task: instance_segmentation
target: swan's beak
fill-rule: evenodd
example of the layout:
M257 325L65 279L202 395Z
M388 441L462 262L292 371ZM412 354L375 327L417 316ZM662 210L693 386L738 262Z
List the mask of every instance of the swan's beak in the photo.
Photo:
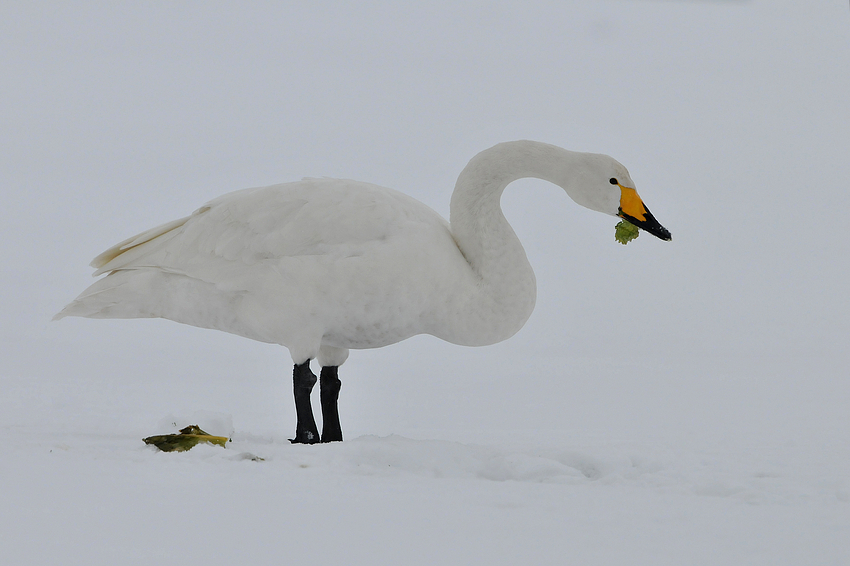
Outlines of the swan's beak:
M659 223L646 207L637 193L635 189L626 187L618 184L621 190L621 195L619 211L617 215L622 218L641 229L663 240L668 241L672 239L671 233Z

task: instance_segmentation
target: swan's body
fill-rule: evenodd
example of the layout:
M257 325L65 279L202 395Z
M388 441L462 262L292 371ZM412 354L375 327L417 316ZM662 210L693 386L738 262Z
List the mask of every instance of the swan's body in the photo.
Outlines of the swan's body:
M535 278L522 246L501 212L500 199L506 185L521 177L538 177L562 186L576 202L592 209L623 217L667 240L669 235L642 205L626 169L608 156L569 152L551 145L525 141L500 144L474 157L460 175L451 203L451 225L426 205L391 189L349 180L317 179L233 192L211 201L190 215L129 239L104 252L92 262L96 275L106 274L57 315L97 318L164 318L200 327L216 329L288 347L296 366L296 394L298 398L299 370L309 372L309 360L316 357L323 367L335 369L346 360L349 349L378 348L424 332L461 345L487 345L509 338L523 326L533 310L536 295ZM303 406L299 410L299 441L312 441L311 434L300 438Z

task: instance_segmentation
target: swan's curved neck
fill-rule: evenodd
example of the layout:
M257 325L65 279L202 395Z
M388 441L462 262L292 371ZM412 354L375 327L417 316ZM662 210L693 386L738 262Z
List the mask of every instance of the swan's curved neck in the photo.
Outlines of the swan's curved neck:
M509 338L522 327L532 312L536 298L536 280L524 250L515 233L503 215L500 202L503 191L509 183L520 178L536 177L564 186L557 172L563 170L565 159L569 160L571 152L547 144L521 141L500 144L475 156L460 174L451 200L450 219L452 234L478 281L474 303L469 309L490 315L487 320L481 320L480 334L488 336L485 343L491 343Z
M503 191L510 183L521 178L532 177L543 179L561 185L557 172L564 169L564 161L576 154L551 145L527 141L519 141L499 144L476 155L459 175L451 201L450 220L452 231L464 255L476 271L484 269L494 246L501 247L506 244L516 244L516 250L525 255L513 231L502 213L500 202Z

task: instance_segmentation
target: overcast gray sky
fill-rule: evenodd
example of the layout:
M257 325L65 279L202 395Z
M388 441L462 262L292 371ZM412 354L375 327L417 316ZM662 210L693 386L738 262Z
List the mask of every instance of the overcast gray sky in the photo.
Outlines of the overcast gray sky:
M613 242L615 220L577 207L560 190L539 181L519 181L504 195L503 206L526 248L540 284L537 310L521 333L505 344L469 350L424 337L374 352L354 352L343 370L342 414L355 433L450 427L695 427L720 409L734 422L755 427L846 426L848 327L846 216L850 177L850 9L845 1L804 3L788 0L709 2L562 0L555 2L53 3L5 2L0 7L0 240L0 374L31 375L33 384L63 376L57 395L119 379L172 388L175 396L186 396L192 384L211 382L233 393L214 407L185 407L231 411L238 426L289 430L292 413L286 390L289 356L280 348L163 321L48 320L90 282L90 258L130 235L188 213L222 192L314 176L348 177L389 186L411 194L445 215L456 176L473 154L500 141L523 138L612 155L628 167L646 204L674 236L669 244L645 234L625 248ZM151 413L171 410L166 400Z

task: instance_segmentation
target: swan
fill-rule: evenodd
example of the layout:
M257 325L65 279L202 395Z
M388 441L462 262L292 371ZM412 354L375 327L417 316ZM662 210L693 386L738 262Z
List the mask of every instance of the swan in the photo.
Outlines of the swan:
M530 317L536 300L536 279L521 244L502 212L500 201L504 188L514 180L532 176L560 185L575 202L587 208L624 219L665 241L672 237L644 205L626 168L608 155L575 152L535 141L515 141L498 144L474 156L460 174L451 198L449 223L427 206L395 190L363 182L324 178L239 190L212 200L190 215L128 238L93 259L94 276L105 274L54 317L123 318L162 318L203 328L215 329L288 348L294 364L293 383L297 423L293 444L342 441L337 404L341 384L337 369L346 361L350 349L379 348L424 332L458 345L481 346L500 342L514 335ZM318 378L309 368L312 359L318 360L323 430L319 436L309 396Z

